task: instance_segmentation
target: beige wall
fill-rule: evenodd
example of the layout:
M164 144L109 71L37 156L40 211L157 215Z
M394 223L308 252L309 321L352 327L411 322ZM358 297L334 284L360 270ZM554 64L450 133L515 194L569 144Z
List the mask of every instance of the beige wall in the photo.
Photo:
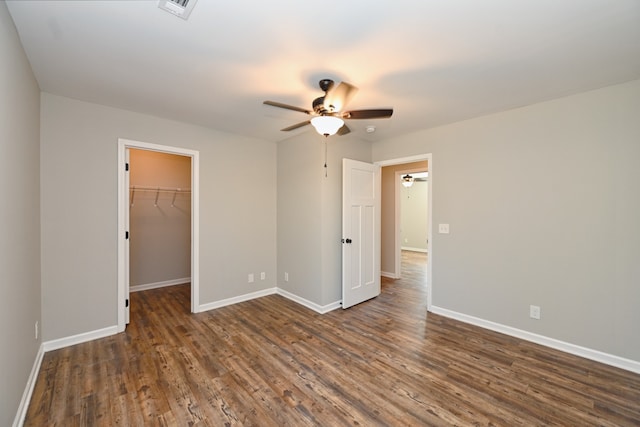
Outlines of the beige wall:
M433 234L433 305L456 312L640 362L640 341L638 337L640 289L640 192L637 187L640 182L640 80L419 132L404 137L373 144L373 160L380 161L432 152L431 174L433 197L433 224L450 223L450 234ZM535 320L529 318L529 304L541 306L542 319Z
M317 138L310 138L305 134L278 143L277 213L278 221L277 248L278 276L277 280L279 287L298 296L318 303L322 302L322 267L321 263L322 249L320 244L322 237L322 200L320 193L323 178L322 141ZM284 273L288 273L289 281L285 282ZM333 168L332 173L338 172Z
M402 249L413 250L423 252L427 252L428 226L428 181L415 181L411 187L400 187L400 236Z
M396 179L396 173L404 173L420 171L426 171L428 167L427 161L421 161L382 167L381 181L381 271L386 275L393 277L399 277L400 272L396 271L395 260L395 255L398 250L398 243L396 240L396 194L400 187Z
M44 340L52 340L117 325L117 154L118 138L196 150L200 157L200 303L205 304L274 287L276 267L276 145L265 141L241 137L187 124L42 93L41 173L42 177L42 279ZM248 273L266 272L266 280L248 283Z
M180 282L183 278L190 282L191 272L191 195L188 191L191 187L191 158L189 157L145 150L130 149L130 186L139 188L131 190L130 195L134 202L129 206L130 218L130 287L158 284L164 282ZM182 190L177 192L144 190L150 188Z
M327 177L324 168L324 138L310 130L278 144L278 237L278 286L321 307L341 300L341 250L342 223L341 219L342 191L342 158L350 158L355 160L370 161L370 144L357 139L353 135L329 138L327 142ZM289 273L289 282L284 281L284 272Z
M12 425L41 341L35 338L35 323L40 320L41 306L40 279L40 223L39 124L40 92L4 2L0 2L0 197L0 271L2 275L0 293L0 426Z

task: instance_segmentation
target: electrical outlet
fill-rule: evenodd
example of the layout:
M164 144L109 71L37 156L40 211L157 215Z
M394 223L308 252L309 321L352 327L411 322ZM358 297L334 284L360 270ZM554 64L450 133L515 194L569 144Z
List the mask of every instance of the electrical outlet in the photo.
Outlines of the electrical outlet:
M288 282L289 281L289 277L288 272L285 272L284 274L284 278L285 282Z
M261 272L260 274L260 278L261 280L265 280L266 278L266 274L265 272Z
M449 224L439 224L438 227L438 232L441 234L449 234Z
M252 273L248 275L248 283L253 283L254 281L254 274Z
M35 324L35 338L37 341L39 334L39 321L36 321Z
M539 306L531 305L530 306L530 318L534 319L539 320L541 315L541 310Z

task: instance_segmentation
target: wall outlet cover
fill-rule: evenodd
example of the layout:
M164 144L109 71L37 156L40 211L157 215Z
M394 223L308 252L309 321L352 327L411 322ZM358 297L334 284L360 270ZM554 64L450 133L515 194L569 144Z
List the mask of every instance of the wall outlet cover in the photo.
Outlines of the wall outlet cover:
M540 319L541 311L540 306L530 305L530 318L538 320Z

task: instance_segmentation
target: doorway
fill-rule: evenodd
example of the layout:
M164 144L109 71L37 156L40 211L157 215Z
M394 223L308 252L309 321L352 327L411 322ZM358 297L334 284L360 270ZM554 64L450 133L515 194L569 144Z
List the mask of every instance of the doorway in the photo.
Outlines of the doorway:
M176 285L191 285L191 158L187 156L130 148L129 154L129 273L130 293Z
M433 163L431 153L409 157L383 161L375 163L382 166L382 207L381 254L381 276L392 279L398 279L402 277L403 254L403 248L412 250L419 247L420 251L424 251L420 256L411 258L426 260L426 271L427 309L431 308L432 248L433 233L432 222L432 207ZM426 199L426 206L422 206L426 214L426 237L422 228L422 235L414 239L425 239L427 242L404 242L405 238L410 239L401 232L400 222L402 214L401 207L403 187L401 183L402 177L408 174L412 176L420 172L428 172L428 177L420 184L423 188Z
M182 187L173 186L150 182L139 187L136 192L130 185L129 158L129 150L141 150L162 155L174 155L186 157L190 167L189 179L190 203L189 209L190 213L189 225L190 229L190 240L189 249L190 257L188 271L184 273L185 277L190 277L191 285L191 312L195 313L199 311L199 152L182 148L165 146L123 139L119 139L118 144L118 311L118 332L124 331L129 317L130 272L129 255L131 243L130 234L130 214L131 204L135 205L149 202L153 208L159 208L158 203L168 204L165 209L177 209L179 201L185 194ZM157 287L164 285L169 285L170 281L152 282L146 284ZM146 272L147 277L153 277L153 272ZM148 188L156 186L155 190Z

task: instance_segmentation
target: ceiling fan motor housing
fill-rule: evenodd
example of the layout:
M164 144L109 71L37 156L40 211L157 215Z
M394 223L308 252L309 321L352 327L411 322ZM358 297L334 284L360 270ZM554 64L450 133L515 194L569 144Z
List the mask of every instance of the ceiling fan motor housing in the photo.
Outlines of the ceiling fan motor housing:
M330 79L323 79L319 81L319 86L321 90L325 92L324 96L316 98L313 102L312 105L314 112L320 115L324 115L328 113L333 113L331 106L327 109L324 103L328 91L332 89L334 85L334 81Z
M314 112L320 115L322 115L328 112L325 108L324 102L325 98L324 96L316 98L313 102L312 105Z
M322 91L327 92L334 86L334 81L330 79L323 79L319 81L319 87L320 87Z

